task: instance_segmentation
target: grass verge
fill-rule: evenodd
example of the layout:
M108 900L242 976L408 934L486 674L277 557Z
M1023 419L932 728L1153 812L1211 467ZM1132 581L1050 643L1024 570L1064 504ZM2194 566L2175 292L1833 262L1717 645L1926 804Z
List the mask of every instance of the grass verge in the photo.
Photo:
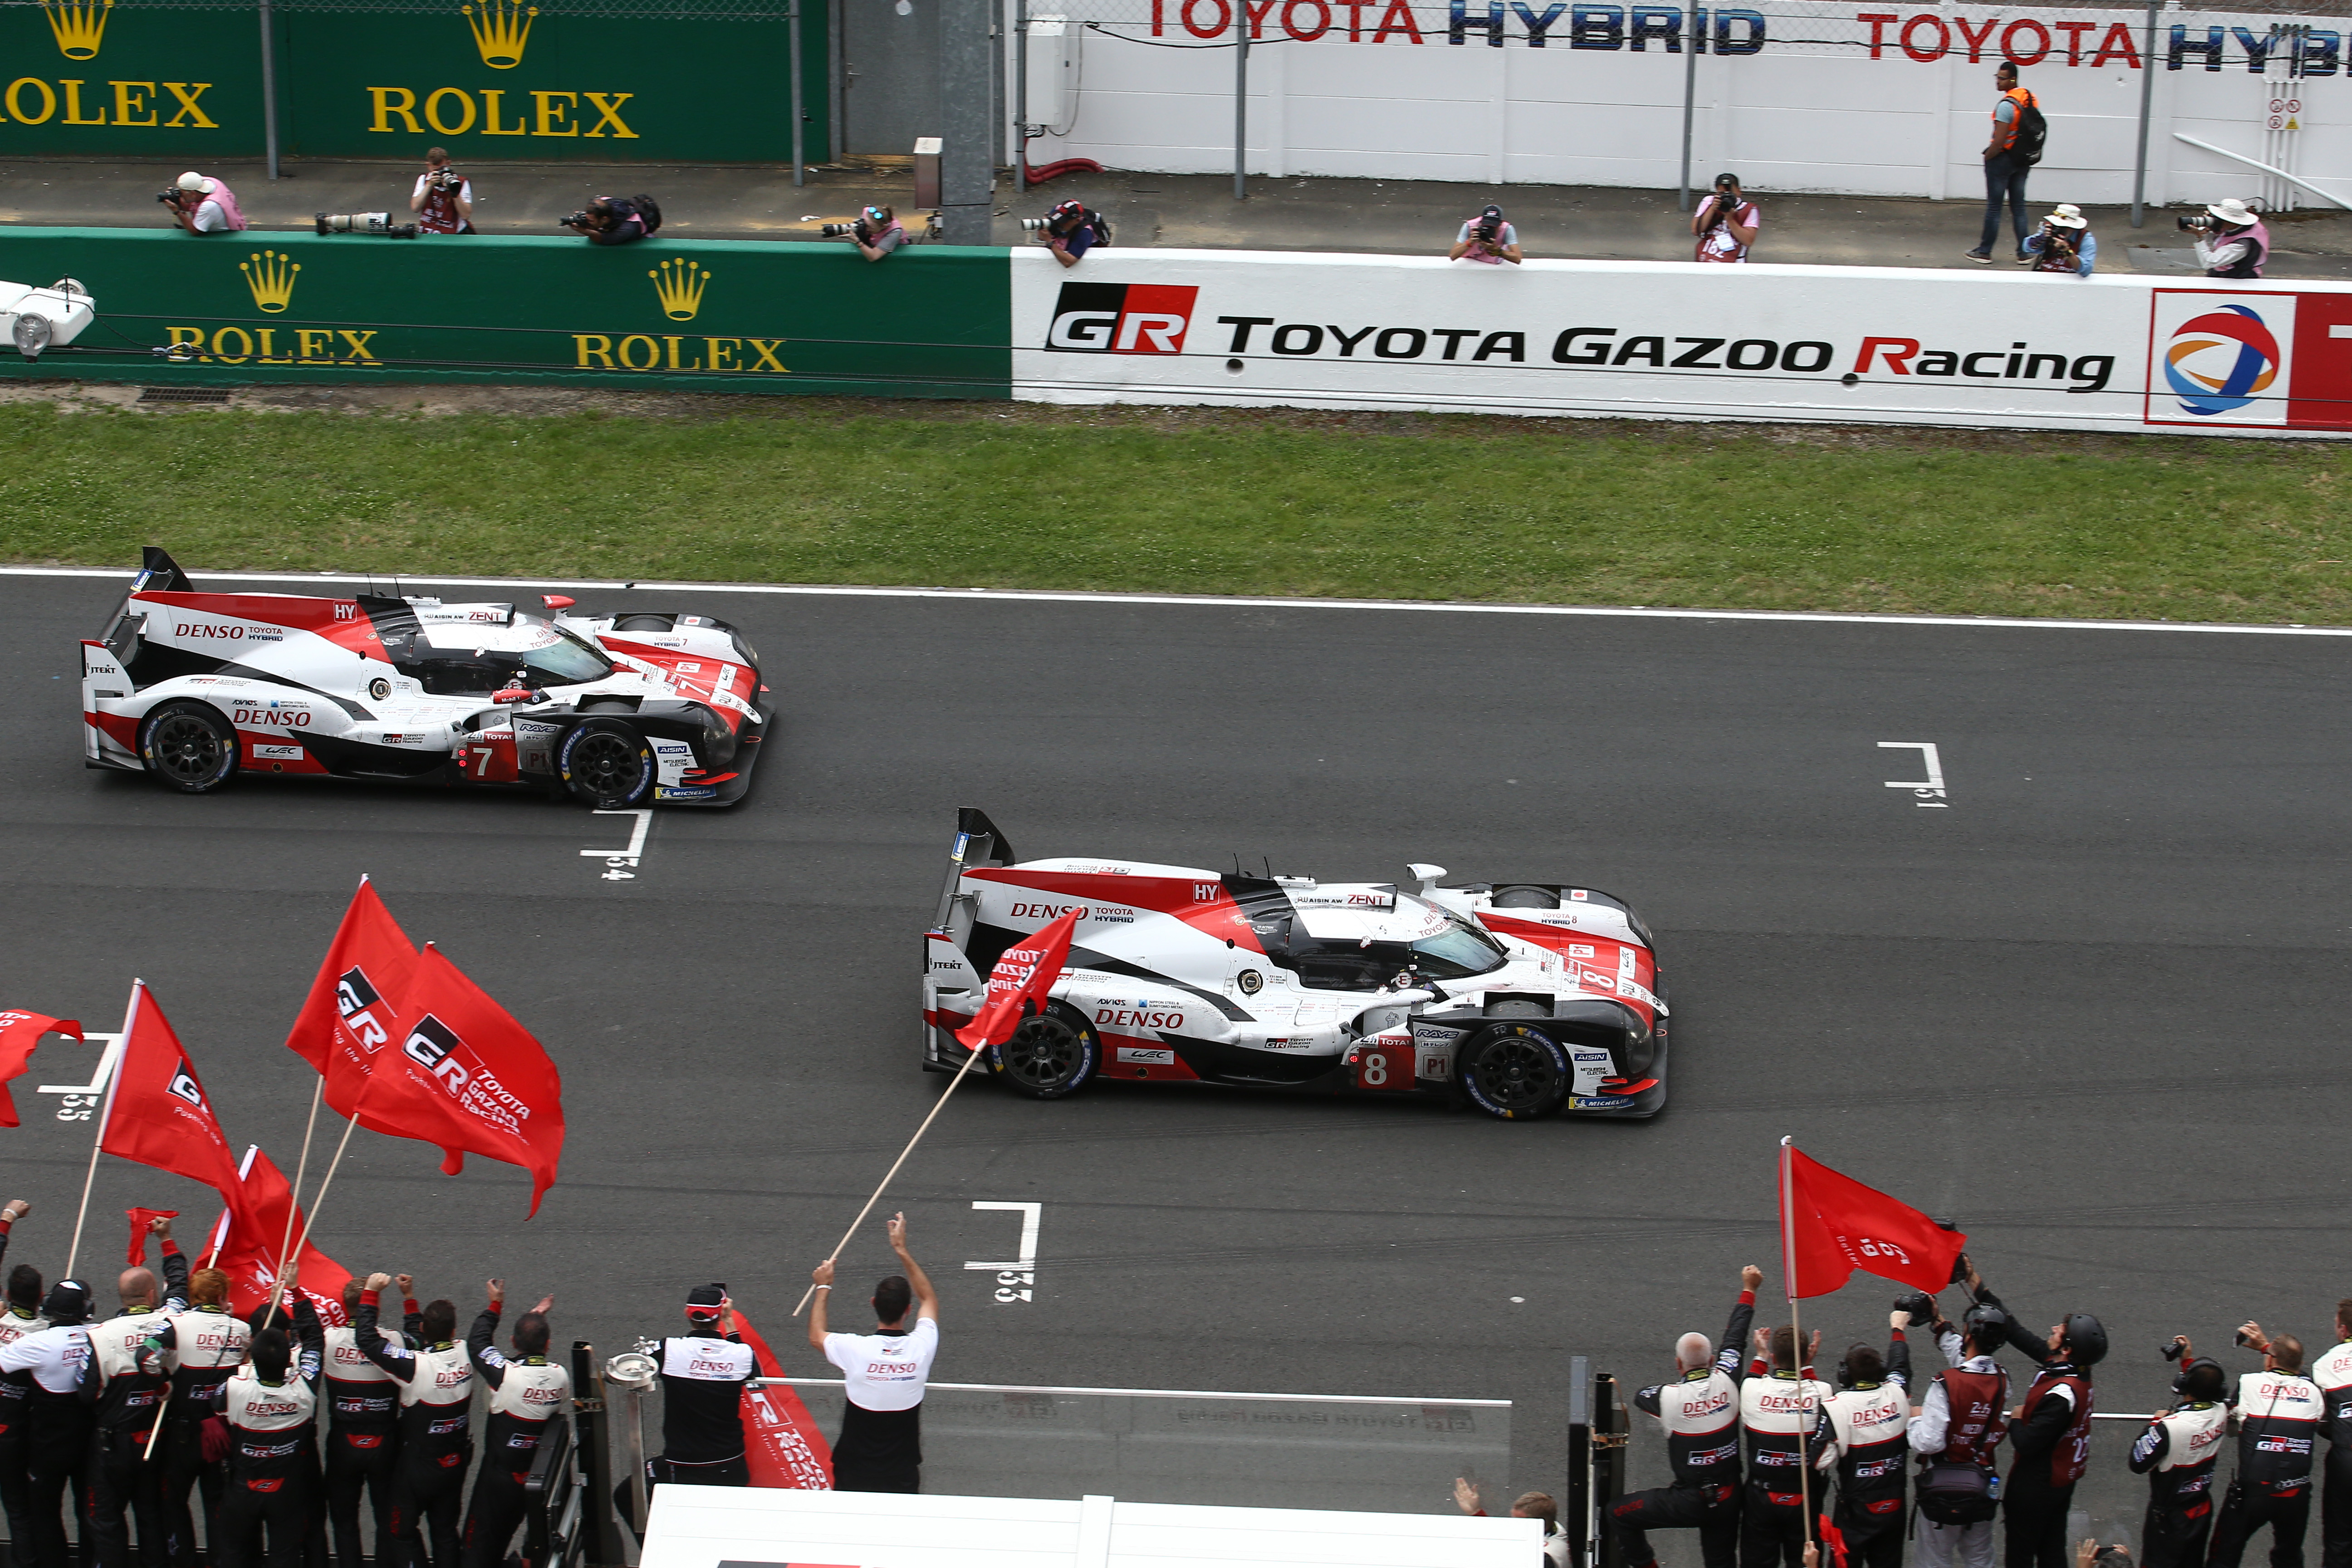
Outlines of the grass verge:
M583 396L561 413L294 410L257 407L159 412L28 401L0 405L0 554L20 563L132 565L142 542L163 543L191 566L1131 590L1726 607L2320 623L2352 622L2352 448L2317 443L1579 422L1411 416Z

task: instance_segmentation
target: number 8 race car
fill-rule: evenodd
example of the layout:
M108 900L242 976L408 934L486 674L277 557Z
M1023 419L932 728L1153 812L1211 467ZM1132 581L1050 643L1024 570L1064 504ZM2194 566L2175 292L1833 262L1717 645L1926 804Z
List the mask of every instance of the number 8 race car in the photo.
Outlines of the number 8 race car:
M102 638L82 642L84 747L87 766L147 772L185 794L213 792L241 771L540 788L613 810L656 802L724 806L741 797L772 715L751 646L738 631L705 616L636 611L604 616L565 615L573 600L547 595L547 616L520 613L510 604L445 604L436 598L200 593L166 552L149 546L142 571Z
M1534 882L1435 884L1443 868L1413 865L1416 888L1235 874L1108 859L1016 860L1003 834L980 811L963 810L934 927L926 937L923 1067L954 1071L969 1055L952 1035L977 1013L997 956L1076 907L1080 912L1067 964L1045 1008L990 1050L985 1068L1016 1092L1040 1100L1070 1095L1098 1078L1426 1095L1465 1101L1492 1117L1523 1121L1567 1110L1632 1119L1655 1115L1666 1100L1668 1010L1648 931L1630 905L1593 889Z

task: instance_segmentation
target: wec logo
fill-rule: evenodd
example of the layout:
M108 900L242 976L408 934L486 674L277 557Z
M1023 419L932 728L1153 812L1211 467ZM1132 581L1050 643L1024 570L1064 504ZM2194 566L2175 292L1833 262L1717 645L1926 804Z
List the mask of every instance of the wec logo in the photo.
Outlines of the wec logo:
M1061 288L1045 346L1050 351L1150 354L1181 354L1199 289L1190 286L1065 283Z

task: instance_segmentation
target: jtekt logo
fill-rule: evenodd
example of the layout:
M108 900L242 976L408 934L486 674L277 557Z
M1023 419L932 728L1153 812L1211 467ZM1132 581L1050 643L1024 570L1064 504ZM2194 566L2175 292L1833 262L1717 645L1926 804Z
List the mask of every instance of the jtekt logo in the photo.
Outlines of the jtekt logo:
M1061 288L1046 343L1046 349L1064 352L1181 354L1199 290L1192 286L1065 283Z

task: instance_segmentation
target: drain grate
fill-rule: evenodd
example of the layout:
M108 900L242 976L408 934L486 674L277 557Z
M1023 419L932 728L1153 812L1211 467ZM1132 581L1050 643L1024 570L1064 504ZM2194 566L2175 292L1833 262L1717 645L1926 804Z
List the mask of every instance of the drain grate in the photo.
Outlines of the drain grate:
M149 386L142 389L139 401L143 403L226 404L231 399L227 390L186 386L161 387Z

